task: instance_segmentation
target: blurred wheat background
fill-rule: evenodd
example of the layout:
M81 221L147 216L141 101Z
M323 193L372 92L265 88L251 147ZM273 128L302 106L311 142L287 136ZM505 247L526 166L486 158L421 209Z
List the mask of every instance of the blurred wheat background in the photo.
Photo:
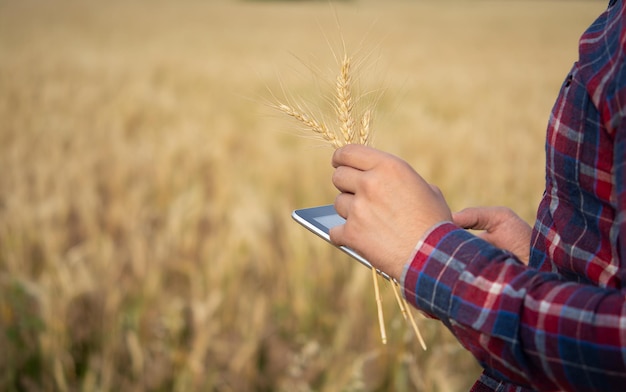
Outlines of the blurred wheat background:
M333 202L336 193L330 182L332 149L302 135L295 123L270 109L274 94L296 96L319 108L338 68L334 56L344 39L348 52L363 61L358 76L362 86L380 92L374 122L374 145L405 158L430 181L440 185L453 209L474 205L508 205L530 222L542 191L544 129L553 100L576 55L577 38L606 5L606 1L359 1L347 2L141 1L0 1L0 389L35 391L466 391L481 370L439 322L415 315L430 348L425 353L403 320L387 284L382 286L389 344L381 345L369 271L291 221L291 209Z

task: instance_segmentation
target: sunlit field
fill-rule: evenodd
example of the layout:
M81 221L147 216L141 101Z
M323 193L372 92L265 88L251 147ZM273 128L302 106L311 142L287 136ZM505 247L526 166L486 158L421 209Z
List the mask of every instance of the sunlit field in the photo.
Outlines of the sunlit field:
M373 125L375 146L405 158L428 180L440 186L453 210L475 205L507 205L531 223L543 186L543 137L552 102L576 55L578 37L606 5L606 1L382 1L324 2L166 1L0 1L0 391L466 391L481 369L440 323L413 312L429 347L423 351L395 302L391 286L381 283L388 344L381 343L370 271L294 223L289 214L296 208L331 203L337 193L330 182L332 149L271 107L278 98L298 100L324 113L343 46L357 61L358 88L378 100Z

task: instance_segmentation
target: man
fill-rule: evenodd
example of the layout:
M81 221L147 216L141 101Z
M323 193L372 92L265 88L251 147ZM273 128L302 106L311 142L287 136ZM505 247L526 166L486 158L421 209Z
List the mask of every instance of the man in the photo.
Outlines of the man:
M623 0L611 1L608 8L582 36L579 45L579 59L564 83L549 120L546 143L546 187L533 230L507 208L474 208L452 214L439 190L429 184L405 162L394 156L363 146L351 145L337 150L333 157L333 182L340 191L334 207L347 221L330 232L333 243L352 247L379 269L402 282L405 297L419 309L443 322L484 367L485 371L474 387L474 391L545 390L624 390L626 383L626 238L626 8ZM472 235L466 228L485 230L481 236Z

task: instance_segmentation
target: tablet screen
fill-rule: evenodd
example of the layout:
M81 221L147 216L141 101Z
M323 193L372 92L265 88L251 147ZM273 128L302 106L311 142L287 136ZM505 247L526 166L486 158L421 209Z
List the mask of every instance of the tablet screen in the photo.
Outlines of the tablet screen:
M336 214L331 214L333 215L328 215L316 217L314 218L315 220L316 221L324 226L328 229L346 223L345 219L340 216Z
M295 220L317 235L329 242L330 242L329 233L330 228L344 224L347 220L338 215L333 205L325 205L316 207L294 210L292 216ZM351 249L344 246L338 246L341 250L353 257L367 267L372 268L370 263ZM387 279L391 279L388 275L379 271L380 274Z

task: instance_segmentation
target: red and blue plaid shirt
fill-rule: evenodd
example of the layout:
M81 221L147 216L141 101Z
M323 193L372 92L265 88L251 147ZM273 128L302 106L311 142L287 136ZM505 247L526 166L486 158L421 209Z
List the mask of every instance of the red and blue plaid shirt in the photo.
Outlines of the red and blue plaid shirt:
M403 284L406 298L425 313L442 321L486 369L474 387L476 391L506 391L523 389L605 391L626 390L626 32L626 5L620 0L611 2L608 8L580 38L579 59L563 84L549 120L546 144L546 190L539 206L531 244L530 265L526 267L512 255L447 222L434 227L418 244L412 261L405 269Z

